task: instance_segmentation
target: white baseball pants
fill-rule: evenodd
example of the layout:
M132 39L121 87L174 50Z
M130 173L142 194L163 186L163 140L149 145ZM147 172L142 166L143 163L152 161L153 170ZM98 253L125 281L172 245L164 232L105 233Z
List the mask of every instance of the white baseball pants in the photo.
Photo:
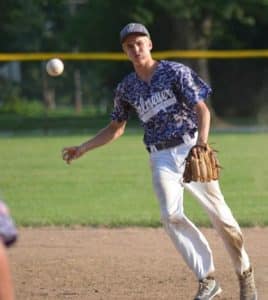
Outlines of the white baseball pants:
M161 213L161 217L164 227L174 244L176 248L182 256L189 267L194 273L198 279L202 279L214 272L213 254L205 237L202 233L187 217L184 213L183 204L183 196L184 188L192 193L207 213L214 227L222 239L228 252L230 255L236 271L239 274L248 269L250 265L249 258L244 247L243 237L240 229L222 195L218 181L212 181L208 183L204 183L192 182L187 184L183 183L182 179L185 163L185 159L190 149L195 143L196 139L188 139L187 144L183 144L176 147L156 152L150 153L150 159L152 171L152 176L154 188L159 202Z

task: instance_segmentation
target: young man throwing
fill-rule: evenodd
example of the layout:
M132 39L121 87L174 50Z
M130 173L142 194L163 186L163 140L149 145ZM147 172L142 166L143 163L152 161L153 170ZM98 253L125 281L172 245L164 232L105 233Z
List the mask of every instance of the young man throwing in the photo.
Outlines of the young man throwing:
M183 192L185 188L193 194L208 214L213 225L221 237L232 260L240 283L240 300L256 300L257 296L252 269L249 258L245 250L241 231L229 208L225 202L217 180L207 183L193 182L185 184L182 179L185 166L185 159L193 145L207 145L210 125L210 113L204 101L211 92L210 87L189 68L182 64L175 62L154 60L151 55L152 43L149 32L141 23L130 23L125 26L120 33L120 38L123 49L134 66L134 72L125 77L117 87L114 102L114 109L112 113L112 121L94 137L79 146L63 148L63 158L68 163L95 148L117 139L124 133L130 110L135 110L144 129L144 143L149 154L152 168L152 175L154 187L159 203L163 225L178 251L194 274L199 282L199 288L194 300L209 300L221 293L221 288L213 277L214 269L212 252L205 237L201 232L186 216L183 209Z

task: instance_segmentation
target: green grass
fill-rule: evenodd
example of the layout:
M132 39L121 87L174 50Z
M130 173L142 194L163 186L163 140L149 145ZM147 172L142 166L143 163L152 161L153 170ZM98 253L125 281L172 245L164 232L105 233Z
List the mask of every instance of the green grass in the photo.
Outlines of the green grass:
M145 226L160 226L158 205L152 189L150 170L147 153L143 148L141 132L134 133L129 130L124 136L117 141L105 147L94 150L68 166L61 159L61 149L65 146L76 145L86 140L90 135L18 136L0 137L0 189L10 207L17 224L25 226L56 225L73 225L77 224L103 226L126 226L130 225ZM245 226L258 225L268 225L268 154L267 150L268 144L267 134L212 134L210 140L219 151L219 156L223 169L221 179L221 184L226 200L240 224ZM186 194L185 201L185 209L188 216L197 224L207 226L209 222L206 216L192 197Z

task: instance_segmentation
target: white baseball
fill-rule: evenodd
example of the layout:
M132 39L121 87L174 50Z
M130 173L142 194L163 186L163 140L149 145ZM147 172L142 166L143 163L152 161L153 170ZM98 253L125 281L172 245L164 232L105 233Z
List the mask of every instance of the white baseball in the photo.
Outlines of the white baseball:
M64 69L64 65L62 61L61 60L57 58L53 58L47 62L46 67L47 73L51 76L57 76L61 75Z

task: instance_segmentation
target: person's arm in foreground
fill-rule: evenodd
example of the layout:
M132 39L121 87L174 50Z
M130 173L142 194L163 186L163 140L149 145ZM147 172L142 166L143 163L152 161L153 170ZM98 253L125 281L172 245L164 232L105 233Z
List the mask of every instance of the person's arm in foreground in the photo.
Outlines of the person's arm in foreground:
M0 240L0 300L12 300L14 299L14 295L12 282L11 275L8 258L4 244Z
M85 153L96 148L109 143L119 138L124 132L126 124L126 121L119 122L117 121L111 121L111 122L108 126L104 128L91 139L82 144L78 146L69 147L65 147L63 150L63 159L68 163L70 163L73 159L77 159Z
M18 235L16 227L14 222L9 212L9 208L7 206L4 202L0 200L0 300L14 300L14 295L13 286L11 273L9 265L9 261L6 248L12 246L16 242Z

